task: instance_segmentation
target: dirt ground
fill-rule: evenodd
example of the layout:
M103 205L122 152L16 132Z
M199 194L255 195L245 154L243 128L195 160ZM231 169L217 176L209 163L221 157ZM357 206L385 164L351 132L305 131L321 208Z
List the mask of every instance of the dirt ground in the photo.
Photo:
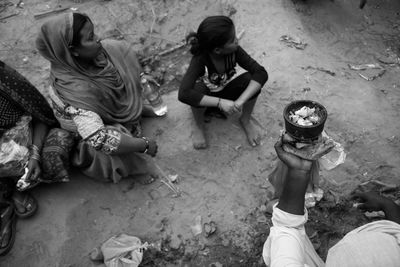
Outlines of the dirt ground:
M71 172L72 181L65 184L42 185L32 190L40 205L38 213L31 219L19 220L17 226L17 238L13 249L7 256L0 258L0 266L61 266L101 266L101 263L91 262L88 255L91 250L115 234L124 233L136 236L159 247L145 252L141 266L262 266L261 251L271 225L270 216L264 212L264 205L271 195L271 187L266 178L273 168L276 160L273 145L283 126L282 112L285 105L295 99L312 99L325 105L329 114L325 129L334 139L344 145L347 155L346 163L330 171L321 171L321 186L325 191L325 198L310 213L310 222L306 229L323 259L328 248L349 231L367 221L361 213L353 209L346 198L360 183L374 179L399 186L400 159L399 155L400 143L400 70L399 66L400 0L369 0L364 10L358 9L358 1L344 0L278 0L203 1L197 0L138 1L120 0L83 0L79 2L46 0L25 1L21 8L15 7L16 1L0 0L0 18L19 12L14 16L0 20L0 58L29 78L45 95L48 84L49 65L35 50L34 41L40 26L48 18L34 19L33 14L56 8L58 4L75 7L91 17L100 36L117 38L121 35L147 56L155 54L179 43L190 30L196 29L200 21L208 15L220 14L231 15L237 27L237 32L245 31L240 44L269 72L270 77L256 105L254 118L263 136L261 147L250 148L235 116L226 120L213 119L207 128L210 146L207 150L197 151L191 147L191 115L188 107L177 101L177 87L191 57L185 48L156 60L153 65L163 84L164 99L169 109L167 117L143 121L146 135L156 138L159 143L159 152L154 161L166 174L179 174L178 186L184 193L178 198L159 180L150 185L142 185L129 178L118 184L105 184L92 181L75 170ZM215 221L218 227L216 234L207 238L202 234L195 237L190 229L199 215L203 222ZM279 40L283 34L298 38L308 45L303 50L289 47ZM347 64L379 63L386 71L378 70L354 71ZM360 75L383 74L372 81L364 80ZM162 78L161 69L166 71Z

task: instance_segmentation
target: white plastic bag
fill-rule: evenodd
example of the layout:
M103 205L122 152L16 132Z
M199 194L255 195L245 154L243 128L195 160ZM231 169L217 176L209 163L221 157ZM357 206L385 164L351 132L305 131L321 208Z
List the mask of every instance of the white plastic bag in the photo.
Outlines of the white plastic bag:
M139 238L131 236L124 234L120 234L109 239L101 246L101 250L104 257L104 262L107 267L137 267L141 263L143 255L143 249L147 249L148 243L142 244Z
M345 162L346 156L346 154L343 147L340 143L333 141L334 145L335 145L333 149L327 154L323 156L318 160L321 166L326 170L330 170ZM330 139L332 139L323 131L322 135Z

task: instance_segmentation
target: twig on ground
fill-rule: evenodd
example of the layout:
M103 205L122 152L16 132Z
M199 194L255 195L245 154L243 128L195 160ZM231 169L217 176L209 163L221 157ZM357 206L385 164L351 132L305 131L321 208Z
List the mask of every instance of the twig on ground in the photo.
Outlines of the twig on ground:
M20 13L18 12L11 14L0 18L0 22L1 21L8 18L15 16L16 16Z
M40 13L38 13L34 14L34 18L37 19L39 19L53 14L57 14L70 9L73 7L69 6L68 7L64 7L58 8L48 11Z
M150 29L150 35L152 34L154 25L156 23L157 17L155 13L154 8L152 4L149 5L151 5L151 9L153 17L152 23Z
M336 73L330 70L320 67L306 66L308 67L302 67L302 69L306 70L311 69L322 72L326 73L332 76L335 76L336 74Z
M145 33L147 35L152 38L160 39L171 43L179 44L180 42L175 41L168 39L165 38L160 36L155 36L151 34ZM125 35L137 35L135 34L122 34Z
M171 189L174 193L176 197L182 196L181 195L181 190L175 185L172 182L169 178L165 173L155 161L153 161L154 164L160 173L163 177L161 180L161 182Z
M186 45L186 41L183 41L174 46L155 55L150 56L145 58L140 61L141 64L145 64L146 63L155 57L158 57L166 55L175 51L185 46Z

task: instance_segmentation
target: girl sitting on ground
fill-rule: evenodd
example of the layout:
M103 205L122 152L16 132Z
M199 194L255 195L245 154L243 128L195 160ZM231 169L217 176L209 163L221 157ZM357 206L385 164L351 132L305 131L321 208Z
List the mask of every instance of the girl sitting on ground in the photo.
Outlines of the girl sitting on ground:
M235 27L231 19L225 16L211 16L202 21L196 33L190 33L187 37L187 41L192 45L190 50L193 55L191 62L181 84L178 97L180 101L191 106L195 122L193 134L193 145L195 149L203 149L208 146L205 134L204 114L206 107L216 107L225 113L230 114L238 112L242 112L239 120L246 134L250 145L255 146L259 144L260 136L250 119L255 104L262 87L268 79L268 74L264 68L248 55L244 49L238 45L238 40L235 31ZM236 63L248 72L246 72L234 78Z

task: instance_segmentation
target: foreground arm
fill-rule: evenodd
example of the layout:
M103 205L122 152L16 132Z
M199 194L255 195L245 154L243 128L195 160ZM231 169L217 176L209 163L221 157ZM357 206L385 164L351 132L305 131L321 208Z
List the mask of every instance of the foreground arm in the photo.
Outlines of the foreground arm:
M276 152L279 158L289 168L288 173L285 179L284 187L278 203L273 209L273 214L272 218L273 226L270 230L270 234L264 245L263 253L263 257L266 264L271 267L292 266L302 267L306 264L310 266L323 266L324 264L315 251L311 242L308 238L305 231L304 226L307 220L308 216L304 207L304 198L306 190L310 177L311 161L301 159L293 154L284 151L282 146L286 139L282 138L275 145Z
M128 133L117 128L118 127L104 125L104 124L101 118L97 113L80 109L76 109L70 114L73 114L73 120L77 127L78 132L84 141L95 148L95 149L103 152L109 154L119 155L133 152L146 153L152 156L156 155L158 147L155 141L147 138L137 138Z
M287 165L289 169L287 177L286 177L282 193L279 199L279 203L277 207L282 210L289 213L297 215L304 215L304 199L308 183L309 183L311 166L312 166L312 162L307 160L300 159L300 158L283 150L282 143L280 139L275 145L275 149L278 156L281 161Z
M378 211L382 210L385 213L386 219L400 224L400 207L398 205L388 198L384 197L372 192L366 193L359 193L354 195L354 198L357 198L361 200L362 204L358 206L361 209L367 211Z

